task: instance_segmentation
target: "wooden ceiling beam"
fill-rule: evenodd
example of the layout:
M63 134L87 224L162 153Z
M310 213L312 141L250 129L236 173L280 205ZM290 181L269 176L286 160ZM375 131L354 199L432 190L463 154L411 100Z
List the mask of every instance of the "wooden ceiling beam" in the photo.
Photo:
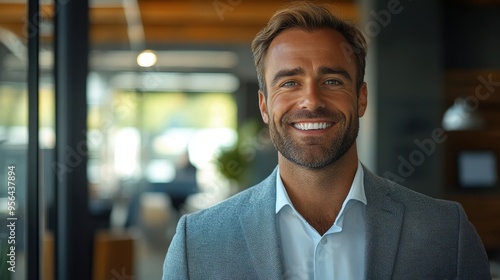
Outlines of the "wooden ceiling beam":
M217 10L214 6L215 1L191 0L180 1L140 0L139 5L147 43L166 43L175 42L198 43L210 42L229 43L250 42L258 31L265 25L274 12L283 6L284 1L246 0L237 5L226 10ZM90 36L92 44L120 44L129 42L125 14L123 8L119 5L112 5L108 6L95 6L90 9ZM22 38L26 23L26 4L18 3L0 3L0 26L9 29ZM357 7L353 1L342 1L331 7L336 14L340 14L343 18L354 21L358 19ZM44 22L49 23L53 20L54 10L53 5L42 5L42 15ZM230 4L225 0L216 0L222 3ZM50 33L41 39L51 38Z
M223 28L211 26L187 26L171 28L163 26L149 26L145 32L146 41L151 44L172 43L241 43L250 42L256 34L262 28L254 26L252 27L244 26L228 26ZM100 25L91 27L90 35L92 43L128 43L128 37L126 28L117 28L113 26Z
M27 12L27 8L26 4L20 4L0 3L0 26L4 23L19 23L25 21L26 19Z
M120 7L101 7L97 8L92 8L89 10L90 24L107 24L126 25L126 19L124 9Z
M257 22L266 23L275 11L283 7L283 3L276 1L263 2L243 1L239 6L218 10L214 7L213 2L192 3L192 1L182 2L151 2L140 2L141 16L145 24L171 24L188 22L189 23L218 22L229 24L236 23L246 23L251 24ZM343 4L331 5L332 12L339 14L344 18L350 20L358 20L357 4L353 3L341 3Z

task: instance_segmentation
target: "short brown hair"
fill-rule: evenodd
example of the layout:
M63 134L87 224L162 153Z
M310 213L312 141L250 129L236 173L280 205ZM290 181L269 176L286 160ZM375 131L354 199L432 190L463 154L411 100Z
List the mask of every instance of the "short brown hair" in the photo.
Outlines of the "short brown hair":
M309 31L322 28L330 28L342 34L348 43L349 52L354 54L357 66L356 83L358 92L364 80L366 60L367 44L362 32L352 24L339 18L334 15L324 6L318 5L308 2L295 2L285 8L275 13L268 23L266 27L257 34L252 43L252 50L260 89L266 93L266 88L264 76L264 61L271 43L282 31L293 28L300 28Z

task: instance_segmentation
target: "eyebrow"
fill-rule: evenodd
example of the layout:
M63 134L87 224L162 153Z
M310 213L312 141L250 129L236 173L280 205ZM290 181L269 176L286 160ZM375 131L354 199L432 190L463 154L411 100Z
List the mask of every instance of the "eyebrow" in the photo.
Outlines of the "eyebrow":
M344 69L340 68L335 68L327 67L323 66L322 68L321 66L318 72L320 75L333 74L337 74L342 76L351 82L352 82L352 78L350 74Z
M300 67L296 68L290 69L284 69L277 72L274 76L271 83L271 86L273 86L281 79L285 77L289 77L299 75L304 75L305 71ZM352 82L352 78L350 74L344 69L340 68L334 68L323 66L319 68L318 73L319 75L334 74L340 75L342 76L351 82Z
M286 77L294 76L299 75L304 75L305 73L305 71L300 67L296 68L290 69L284 69L277 72L274 76L272 80L271 85L274 86L281 78Z

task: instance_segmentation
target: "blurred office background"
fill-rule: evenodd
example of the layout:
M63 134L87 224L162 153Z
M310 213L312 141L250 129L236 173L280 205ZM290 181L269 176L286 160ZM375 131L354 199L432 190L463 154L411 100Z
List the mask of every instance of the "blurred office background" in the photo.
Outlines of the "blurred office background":
M276 165L276 155L260 117L257 99L258 87L250 47L251 40L275 11L290 1L238 0L197 0L175 1L151 0L56 0L39 1L25 0L0 0L0 191L0 216L3 224L8 214L7 170L9 166L16 165L16 273L7 272L5 264L8 232L3 225L0 232L0 279L103 279L159 279L165 254L180 215L208 207L265 178ZM358 144L362 162L376 173L427 195L461 202L482 238L492 262L492 273L497 276L500 247L500 53L500 2L492 0L435 1L431 0L343 0L314 2L329 3L336 14L357 24L368 39L369 51L366 81L369 89L369 110L362 120Z

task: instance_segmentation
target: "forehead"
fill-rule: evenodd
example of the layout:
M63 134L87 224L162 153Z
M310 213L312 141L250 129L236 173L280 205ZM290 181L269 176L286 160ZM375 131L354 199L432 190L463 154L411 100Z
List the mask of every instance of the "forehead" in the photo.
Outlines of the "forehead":
M353 76L356 68L356 61L351 47L342 34L332 29L328 28L317 29L312 31L297 28L293 28L284 31L277 36L271 43L269 47L265 62L266 67L265 72L266 77L270 73L283 68L310 67L331 66L344 68Z

